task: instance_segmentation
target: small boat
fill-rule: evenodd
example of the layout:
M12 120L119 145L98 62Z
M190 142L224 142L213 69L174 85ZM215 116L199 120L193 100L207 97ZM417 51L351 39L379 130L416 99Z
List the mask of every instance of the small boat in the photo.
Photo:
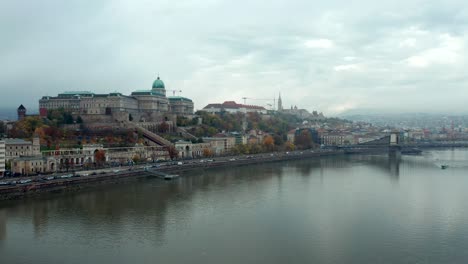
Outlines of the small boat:
M164 176L164 180L171 180L176 178L180 176L176 174L168 174Z
M448 168L448 165L441 165L441 169L445 169Z

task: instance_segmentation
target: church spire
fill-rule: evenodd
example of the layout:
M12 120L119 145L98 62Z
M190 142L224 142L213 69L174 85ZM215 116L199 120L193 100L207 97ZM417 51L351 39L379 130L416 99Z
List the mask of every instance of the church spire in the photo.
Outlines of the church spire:
M281 93L279 93L278 104L277 110L280 111L284 110L283 109L281 95Z

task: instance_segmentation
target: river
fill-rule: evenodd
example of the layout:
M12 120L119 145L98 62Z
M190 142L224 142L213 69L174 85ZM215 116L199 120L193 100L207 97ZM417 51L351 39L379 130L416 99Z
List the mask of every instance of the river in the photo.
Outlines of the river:
M385 155L328 157L239 167L192 171L173 181L150 179L92 188L75 193L49 194L38 197L0 203L0 264L101 263L420 263L467 263L468 256L468 149L453 149L449 150L426 151L421 156L403 156L399 160ZM444 170L439 167L442 163L450 166Z

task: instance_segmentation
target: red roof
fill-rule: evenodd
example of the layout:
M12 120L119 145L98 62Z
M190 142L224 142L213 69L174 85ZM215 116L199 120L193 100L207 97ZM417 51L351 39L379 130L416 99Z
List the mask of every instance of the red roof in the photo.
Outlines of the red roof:
M266 110L265 108L261 106L251 105L238 104L234 101L225 101L224 103L220 104L219 103L209 104L205 107L204 107L205 109L212 108L222 108L237 109L242 108L251 109L262 110Z

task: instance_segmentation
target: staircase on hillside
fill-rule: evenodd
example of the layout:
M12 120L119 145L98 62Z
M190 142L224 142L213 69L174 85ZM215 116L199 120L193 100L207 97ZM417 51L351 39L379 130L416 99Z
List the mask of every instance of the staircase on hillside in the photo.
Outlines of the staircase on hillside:
M180 127L177 127L177 132L181 134L181 135L185 137L194 139L198 139L197 137L190 133L185 129Z
M153 142L159 145L167 147L173 146L173 144L169 141L158 135L142 127L137 124L129 122L123 122L124 126L128 128L132 128L138 130L144 137Z

